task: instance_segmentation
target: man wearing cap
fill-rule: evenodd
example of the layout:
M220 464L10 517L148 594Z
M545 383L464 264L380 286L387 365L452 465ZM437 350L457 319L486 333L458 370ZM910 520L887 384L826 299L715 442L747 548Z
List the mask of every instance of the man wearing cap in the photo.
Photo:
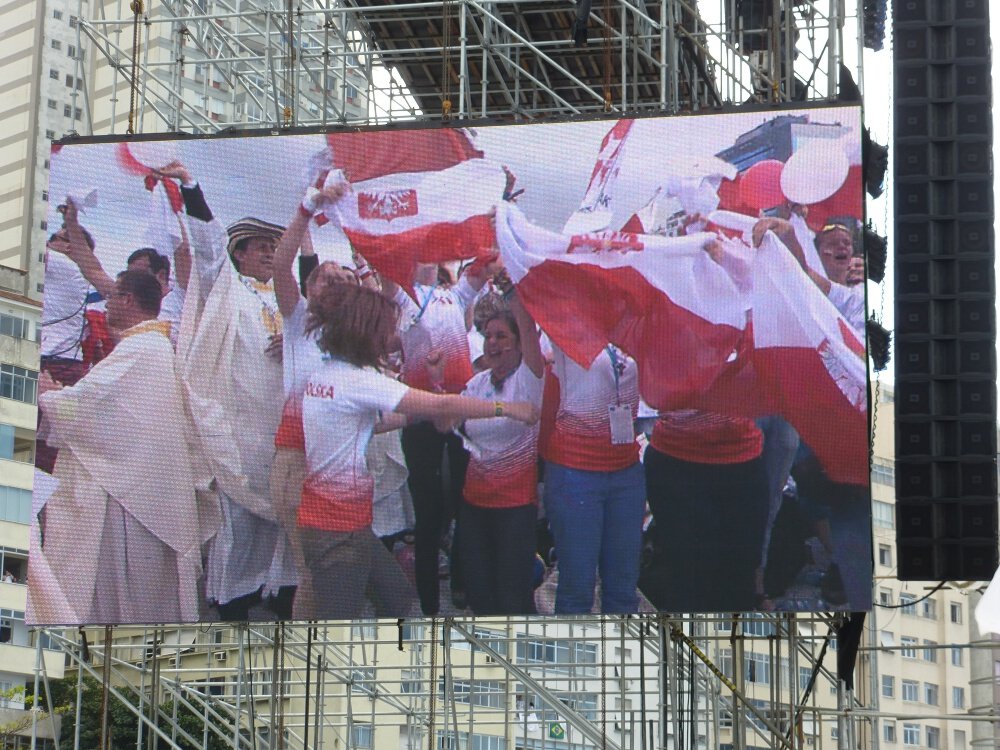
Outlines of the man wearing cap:
M274 439L283 408L283 377L281 361L282 319L272 286L273 254L284 227L253 217L245 217L224 228L213 216L198 185L184 166L175 162L160 171L161 176L179 179L189 222L192 258L178 347L181 369L202 452L221 504L222 524L207 550L206 594L224 620L249 620L250 607L262 602L278 619L290 619L297 576L287 538L277 519L269 488Z

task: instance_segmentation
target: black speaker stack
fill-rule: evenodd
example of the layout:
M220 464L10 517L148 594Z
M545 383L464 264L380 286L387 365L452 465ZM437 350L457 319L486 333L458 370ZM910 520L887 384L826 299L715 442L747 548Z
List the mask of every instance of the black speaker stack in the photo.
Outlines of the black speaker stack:
M894 0L892 12L894 84L892 162L894 196L895 332L895 461L898 576L901 580L988 580L998 565L996 318L989 0Z

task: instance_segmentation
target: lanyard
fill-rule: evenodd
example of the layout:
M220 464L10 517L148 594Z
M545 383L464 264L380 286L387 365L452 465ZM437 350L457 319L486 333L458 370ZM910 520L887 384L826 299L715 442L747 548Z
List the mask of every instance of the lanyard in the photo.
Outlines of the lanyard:
M610 345L606 345L605 350L611 362L616 394L616 405L620 405L620 377L625 368L625 363L619 360L615 348Z
M436 289L436 285L429 288L429 289L422 303L419 308L418 312L413 318L414 325L420 321Z

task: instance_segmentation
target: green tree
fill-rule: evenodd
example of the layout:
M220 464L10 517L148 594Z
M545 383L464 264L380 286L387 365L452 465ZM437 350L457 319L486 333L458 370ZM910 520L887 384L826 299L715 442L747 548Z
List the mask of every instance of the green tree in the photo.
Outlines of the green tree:
M31 728L35 713L31 710L34 706L34 697L26 692L24 686L18 686L4 691L0 691L0 700L9 701L24 702L25 711L11 720L4 722L0 722L0 748L6 748L8 744L13 745L17 736ZM57 715L66 714L72 711L72 705L57 704L55 709L50 711L43 704L38 706L37 719L39 723L48 720L51 715Z

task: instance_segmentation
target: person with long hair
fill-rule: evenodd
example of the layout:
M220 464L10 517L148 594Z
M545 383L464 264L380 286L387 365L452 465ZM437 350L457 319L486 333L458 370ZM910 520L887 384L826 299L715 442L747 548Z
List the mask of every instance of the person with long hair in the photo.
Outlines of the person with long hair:
M454 394L431 393L407 386L381 372L395 337L399 310L391 300L368 288L341 285L324 289L309 300L309 330L317 333L317 343L326 356L324 365L310 376L303 398L302 416L305 439L307 471L297 518L306 566L312 578L317 618L355 618L362 613L366 595L372 599L376 616L408 616L414 601L413 591L396 561L371 531L373 482L365 461L365 451L373 431L400 428L407 417L450 420L473 420L500 417L533 425L539 413L533 402L477 399Z

